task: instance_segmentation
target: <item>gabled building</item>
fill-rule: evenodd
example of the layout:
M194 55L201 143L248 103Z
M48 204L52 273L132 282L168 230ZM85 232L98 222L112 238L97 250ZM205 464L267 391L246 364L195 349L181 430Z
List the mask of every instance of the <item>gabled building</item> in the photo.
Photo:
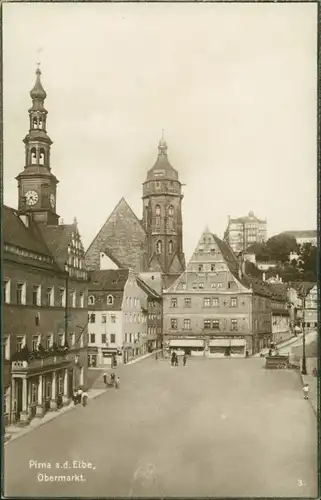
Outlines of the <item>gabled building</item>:
M247 351L252 354L268 346L272 339L271 319L272 315L272 303L284 304L284 297L273 286L256 279L248 277L244 272L244 263L240 264L228 244L206 229L202 235L185 272L163 294L163 335L165 348L184 351L188 354L206 356L244 356Z
M148 335L147 326L148 302L156 293L130 269L118 269L94 271L90 272L88 307L89 320L88 335L88 342L89 348L88 353L90 366L112 365L113 360L119 364L128 362L150 352L156 339L156 335Z
M3 321L3 360L6 367L6 374L4 390L5 421L27 423L35 416L40 417L48 410L53 410L70 400L74 387L86 384L87 369L87 276L84 251L76 222L69 225L58 225L59 217L56 211L56 190L58 181L51 171L50 160L50 149L52 142L47 134L47 112L43 105L46 95L40 80L41 73L37 68L35 85L31 91L32 105L29 111L29 131L25 139L25 168L18 176L18 209L3 207L3 283L2 287Z
M182 185L178 177L178 172L173 168L168 159L166 142L162 138L158 147L158 156L155 164L147 173L146 179L143 185L143 213L142 220L138 219L125 200L122 198L96 236L86 252L86 262L89 270L99 270L103 259L108 260L109 254L112 254L112 260L118 262L119 266L130 268L137 273L142 272L161 273L164 286L169 286L181 273L185 268L185 260L183 250L182 208Z

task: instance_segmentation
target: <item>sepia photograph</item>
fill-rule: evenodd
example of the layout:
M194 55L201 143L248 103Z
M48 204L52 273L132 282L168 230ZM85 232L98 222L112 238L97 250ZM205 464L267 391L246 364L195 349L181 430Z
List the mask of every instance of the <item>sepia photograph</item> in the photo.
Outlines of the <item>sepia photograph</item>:
M317 159L318 3L239 2L80 2L2 3L3 127L1 308L3 449L2 497L9 498L317 498L320 494L318 483L318 265Z

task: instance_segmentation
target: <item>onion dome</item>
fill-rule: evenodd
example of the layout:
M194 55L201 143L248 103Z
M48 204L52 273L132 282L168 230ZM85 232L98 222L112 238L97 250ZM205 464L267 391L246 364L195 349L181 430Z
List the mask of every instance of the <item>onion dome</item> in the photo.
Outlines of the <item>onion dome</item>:
M41 76L41 72L39 66L36 71L36 81L34 86L30 92L30 95L33 100L40 99L38 100L43 100L45 99L47 95L41 83L40 76Z

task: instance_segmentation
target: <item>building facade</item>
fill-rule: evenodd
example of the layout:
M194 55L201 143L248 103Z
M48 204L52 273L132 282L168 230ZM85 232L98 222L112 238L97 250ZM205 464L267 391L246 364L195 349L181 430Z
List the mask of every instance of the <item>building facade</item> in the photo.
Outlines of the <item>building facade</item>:
M317 231L315 230L304 230L302 231L286 231L282 234L285 234L289 236L293 236L296 240L298 245L302 245L306 243L309 243L314 246L317 246Z
M2 293L3 315L3 360L6 367L4 393L5 422L26 424L35 416L42 417L46 411L55 409L70 400L74 387L87 384L87 276L84 251L76 222L69 225L58 225L59 217L56 212L56 188L58 181L51 171L50 162L50 151L51 141L46 133L47 112L44 107L46 94L42 86L39 68L36 73L36 83L31 92L32 106L29 110L29 132L24 140L26 150L24 171L18 175L18 209L3 207L3 282Z
M183 194L177 171L169 163L167 152L167 145L162 138L158 147L158 155L155 165L148 171L146 179L143 185L143 215L142 220L138 219L125 200L122 198L89 247L86 253L86 262L89 270L99 270L102 263L102 254L106 260L111 259L120 267L133 269L136 273L145 272L161 273L165 287L177 279L185 267L185 259L183 251L182 204Z
M156 339L156 335L148 335L147 327L148 301L149 292L146 285L141 282L134 272L128 269L119 269L115 270L90 271L88 316L89 314L88 338L89 346L88 350L89 362L91 366L112 365L113 359L119 364L128 362L150 352L150 347Z
M271 322L272 300L282 303L284 299L275 291L271 285L245 275L244 268L226 243L205 229L186 270L174 284L164 291L163 300L163 334L164 346L166 350L176 350L193 355L212 357L229 356L245 356L247 351L252 354L268 346L272 339L272 327Z
M267 237L267 220L262 220L256 217L253 212L249 212L248 216L233 219L229 215L228 225L224 235L224 239L236 254L237 254L245 250L254 243L262 243L266 241Z

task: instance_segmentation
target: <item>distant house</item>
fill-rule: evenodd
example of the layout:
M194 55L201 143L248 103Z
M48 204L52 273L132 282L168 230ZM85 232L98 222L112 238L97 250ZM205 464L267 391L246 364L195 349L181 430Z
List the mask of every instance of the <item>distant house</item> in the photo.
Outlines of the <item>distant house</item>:
M315 230L303 230L301 231L285 231L281 234L285 234L289 236L293 236L296 240L299 245L301 245L305 243L310 243L315 246L317 246L317 231Z
M228 225L224 235L224 242L225 240L236 254L237 254L243 251L251 245L255 243L262 243L266 241L267 237L267 221L257 218L251 210L247 216L236 218L231 218L229 215Z

